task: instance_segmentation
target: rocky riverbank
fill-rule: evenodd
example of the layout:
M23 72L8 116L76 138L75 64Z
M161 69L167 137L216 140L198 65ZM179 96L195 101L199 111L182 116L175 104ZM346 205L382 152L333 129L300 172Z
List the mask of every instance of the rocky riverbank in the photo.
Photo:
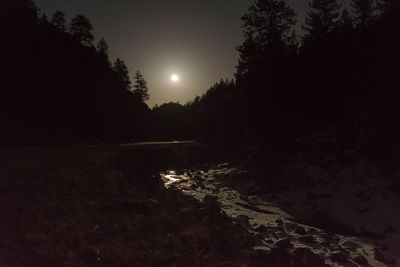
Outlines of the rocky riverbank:
M242 170L231 174L221 176L219 182L224 186L228 186L238 191L242 199L259 209L260 205L277 208L285 219L274 224L270 223L268 232L283 232L294 244L305 245L326 259L326 263L341 266L400 266L400 238L398 226L400 219L400 200L399 179L400 175L399 154L395 147L378 151L366 146L346 146L337 134L328 131L323 133L296 139L270 157L251 165L259 168L248 168L249 162L240 165ZM292 234L295 227L291 223L314 227L313 234ZM285 229L285 220L288 224L290 229Z
M203 266L207 265L224 266L248 266L265 263L266 258L251 249L254 241L245 229L232 224L230 220L219 212L219 207L215 202L201 203L175 190L165 188L160 179L156 176L158 168L172 164L176 159L170 147L164 148L127 148L113 147L81 148L4 149L0 151L0 218L0 265L5 267L32 266Z
M398 262L398 242L399 197L396 193L397 174L394 161L384 168L375 162L360 158L353 150L334 156L315 154L315 149L300 156L295 154L282 160L275 179L264 169L248 168L242 164L212 164L219 160L207 156L209 152L200 147L172 146L151 147L121 147L117 146L41 148L29 149L0 149L0 217L0 266L182 266L396 266Z

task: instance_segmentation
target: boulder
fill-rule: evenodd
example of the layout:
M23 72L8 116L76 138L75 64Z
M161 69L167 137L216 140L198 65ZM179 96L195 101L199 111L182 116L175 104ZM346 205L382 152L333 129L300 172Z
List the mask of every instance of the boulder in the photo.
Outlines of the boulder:
M357 254L354 258L353 256L353 261L363 266L368 264L368 262L366 258L362 255L361 254Z
M284 225L287 231L291 232L295 231L298 227L298 225L294 223L285 223Z
M340 251L334 251L336 252L332 252L330 256L330 259L335 262L342 263L347 263L348 261L348 255L347 255L344 253Z
M269 229L265 226L263 225L258 226L256 229L255 227L255 231L263 233L261 232L268 232Z
M235 222L236 221L240 224L245 227L248 227L249 225L249 217L244 215L239 215L235 218Z
M275 245L276 247L281 248L292 248L293 246L293 245L289 239L287 238L279 240L275 243Z
M307 236L303 236L299 237L299 241L306 244L309 243L314 243L315 241L314 237L310 235L305 235Z
M300 266L315 267L326 266L323 258L313 253L310 249L306 248L297 248L292 253L295 259L296 265L294 266Z
M306 235L306 231L305 231L304 227L300 226L299 225L295 231L296 234L302 235Z

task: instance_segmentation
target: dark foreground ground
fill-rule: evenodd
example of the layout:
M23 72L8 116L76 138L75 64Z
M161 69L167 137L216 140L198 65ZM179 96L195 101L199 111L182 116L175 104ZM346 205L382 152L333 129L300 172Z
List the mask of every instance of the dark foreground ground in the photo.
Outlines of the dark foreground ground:
M26 148L0 148L0 267L39 266L288 266L398 266L400 256L398 223L400 219L399 161L397 156L386 153L365 153L356 148L345 148L329 133L295 140L283 150L249 153L220 151L196 143L143 145L139 146L105 146ZM230 159L231 163L220 164ZM173 184L163 184L168 180Z
M199 148L192 145L125 147L112 146L96 147L24 148L0 149L0 267L37 266L234 266L249 266L266 265L275 261L272 256L263 255L252 250L253 238L246 230L223 215L214 199L208 199L201 203L173 189L166 190L160 179L158 171L172 168L179 169L197 160L189 155L196 155Z

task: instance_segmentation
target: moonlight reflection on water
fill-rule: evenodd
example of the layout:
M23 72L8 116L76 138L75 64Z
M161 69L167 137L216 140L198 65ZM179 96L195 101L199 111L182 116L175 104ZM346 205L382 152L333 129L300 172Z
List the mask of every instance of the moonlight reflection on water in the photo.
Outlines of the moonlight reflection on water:
M204 200L206 196L211 196L219 202L221 207L221 211L235 223L239 224L253 234L259 238L258 243L254 248L256 250L263 250L268 251L275 247L278 242L285 240L295 247L307 248L314 253L322 258L326 259L326 263L333 264L329 257L340 249L345 250L345 254L355 258L360 255L375 266L384 266L377 262L373 258L373 251L374 247L371 242L354 237L337 235L326 231L315 226L299 223L298 220L277 202L267 195L257 196L245 195L230 187L228 182L232 177L236 177L240 179L246 179L246 171L239 169L230 167L229 164L220 164L214 168L206 170L186 170L185 172L167 171L160 174L166 188L175 188L188 195L200 201ZM249 188L258 186L249 181L245 185ZM314 241L310 243L305 242L306 238ZM285 200L288 196L283 195L279 197Z

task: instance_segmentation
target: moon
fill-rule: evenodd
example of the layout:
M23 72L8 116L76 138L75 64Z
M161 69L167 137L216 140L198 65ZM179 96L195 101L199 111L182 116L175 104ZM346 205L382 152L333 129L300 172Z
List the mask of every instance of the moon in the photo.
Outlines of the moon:
M175 74L171 75L171 81L174 82L178 82L179 80L179 76Z

